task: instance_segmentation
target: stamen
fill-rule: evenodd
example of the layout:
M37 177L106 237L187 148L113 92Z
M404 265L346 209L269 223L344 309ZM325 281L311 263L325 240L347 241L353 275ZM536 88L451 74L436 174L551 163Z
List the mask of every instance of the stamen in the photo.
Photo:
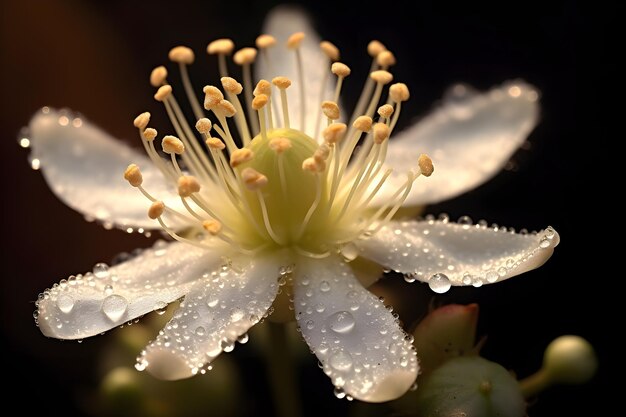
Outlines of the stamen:
M228 76L227 66L225 57L231 54L235 46L232 40L224 38L218 39L209 43L207 47L207 51L209 55L218 55L218 63L220 76L224 77Z
M256 39L255 44L258 49L264 49L269 48L275 45L276 44L276 40L273 36L266 34L261 34L263 35L259 35Z
M269 148L271 149L279 155L292 148L292 143L288 138L282 137L278 137L271 139L269 142Z
M163 138L162 143L162 147L164 152L168 154L174 154L181 155L185 151L185 147L180 139L172 135L168 135Z
M254 134L258 133L259 129L259 125L253 116L252 107L252 78L250 64L253 63L256 58L257 52L255 48L246 47L236 52L233 58L236 64L241 65L242 67L244 86L244 93L251 124L253 126Z
M248 148L243 148L237 149L230 155L230 167L235 168L242 164L250 161L253 159L254 155L253 151Z
M164 84L166 83L166 79L168 74L167 69L163 66L158 66L152 70L150 77L150 84L155 87L159 87Z
M319 44L321 49L328 58L332 61L338 61L340 58L340 52L338 48L332 43L328 41L323 41Z
M295 240L299 240L302 236L305 231L312 216L315 212L321 200L321 189L322 191L321 182L322 180L319 174L315 173L316 175L316 196L305 216L295 237Z
M172 91L172 87L169 85L162 85L157 91L154 96L155 100L160 101L158 102L163 102L171 95Z
M265 122L265 116L264 109L268 101L268 96L264 94L259 94L261 95L256 96L252 102L252 108L258 112L258 119L260 123L260 133L264 140L267 140L267 132Z
M140 114L134 119L133 124L138 129L142 130L146 128L150 120L151 115L149 112L145 112Z
M156 138L157 134L157 131L153 128L146 128L143 133L143 135L146 141L152 141Z
M389 128L386 124L382 123L376 123L374 126L374 130L373 134L374 142L377 144L381 144L386 140L389 138Z
M277 41L272 35L263 34L258 36L255 43L261 54L267 66L268 72L270 74L275 74L274 68L270 59L268 49L276 45ZM279 111L277 102L275 100L273 103L273 109L276 114L277 119Z
M333 123L323 130L323 136L326 143L330 145L334 145L340 141L346 133L347 127L344 123Z
M371 117L374 113L374 111L380 99L384 85L390 83L393 79L392 74L385 70L378 70L374 71L370 74L370 78L376 82L376 87L373 95L369 105L365 114Z
M203 91L205 94L204 106L206 110L212 110L219 105L219 104L224 98L223 94L217 87L208 85L203 88Z
M233 78L229 77L222 77L221 82L224 89L227 92L228 98L233 104L236 110L235 118L237 127L245 147L250 141L250 133L248 129L248 126L245 115L238 96L243 90L243 86Z
M168 58L173 62L186 64L189 65L193 63L195 59L195 56L193 52L190 48L183 46L178 46L171 49L168 54Z
M304 32L298 32L293 34L288 38L287 45L288 48L294 50L296 55L296 61L298 77L298 81L300 85L300 104L301 106L300 111L301 115L300 122L300 130L304 132L306 128L305 124L306 104L305 89L302 57L299 47L305 36Z
M193 194L199 192L201 188L200 184L196 178L192 176L181 176L178 180L178 194L182 197L189 197Z
M373 91L375 85L373 80L368 77L364 86L361 94L352 114L351 120L353 120L364 113L367 103ZM378 68L378 65L375 58L382 52L386 50L386 48L381 42L374 40L368 44L367 50L369 55L373 58L369 72L370 73L374 71Z
M379 107L377 111L381 118L386 119L387 124L388 123L390 118L394 111L394 110L393 106L389 104L385 104L385 105Z
M281 99L283 118L284 127L288 129L290 126L287 97L286 93L286 89L291 86L291 82L288 78L283 76L279 76L272 79L272 83L278 87L280 91L281 95Z
M431 176L434 170L434 167L431 159L428 155L424 154L420 154L419 158L418 159L418 165L420 169L422 175L426 176L427 177Z
M200 118L196 123L195 127L199 133L207 135L210 131L212 127L212 122L207 118Z
M330 154L331 149L330 148L326 143L321 143L315 151L313 157L318 162L327 160Z
M387 49L384 44L377 40L373 40L371 41L370 41L367 47L367 51L368 53L372 58L376 58L379 54Z
M325 161L321 159L316 159L312 157L304 159L302 165L302 169L309 172L314 173L320 173L324 171L326 167Z
M340 115L340 111L338 106L336 102L330 101L324 101L321 105L322 110L324 114L328 119L329 126L334 120L335 120L339 119Z
M196 118L200 118L203 117L203 113L191 83L187 68L187 65L191 65L195 61L195 56L193 52L190 48L183 46L177 46L170 50L168 56L171 61L179 64L179 70L180 70L184 88L189 102Z
M338 77L338 80L335 91L334 102L338 102L344 78L350 75L351 70L348 66L344 64L339 62L332 63L331 69L332 73Z
M126 169L124 173L124 179L128 181L132 187L137 187L141 186L143 179L141 172L139 168L136 164L130 164Z
M149 208L148 213L149 218L154 220L162 216L165 210L165 206L163 202L161 201L154 201Z
M391 66L395 65L396 63L396 59L394 55L391 51L387 50L383 50L385 51L381 51L376 57L376 60L378 64L382 69L386 70Z
M390 126L392 130L394 129L400 114L401 107L401 103L408 100L410 96L409 90L405 83L396 83L391 85L389 89L389 96L396 104L395 114L394 115L393 120L391 120Z
M271 84L269 81L262 79L257 84L253 92L253 94L255 97L263 94L267 96L269 102L271 102ZM268 113L269 129L272 130L273 128L273 118L272 114L271 103L267 108Z
M207 220L203 221L202 226L207 232L213 236L217 235L221 232L222 228L222 224L218 221L214 220Z
M320 44L320 48L325 55L327 56L329 64L333 62L338 60L340 56L339 50L335 45L330 42L326 41L322 41ZM322 80L320 84L319 95L319 103L326 99L325 95L326 87L329 78L329 74L325 71ZM321 109L318 109L317 116L315 119L315 124L314 135L313 137L317 139L319 132L321 120ZM334 101L338 102L338 97L334 97Z

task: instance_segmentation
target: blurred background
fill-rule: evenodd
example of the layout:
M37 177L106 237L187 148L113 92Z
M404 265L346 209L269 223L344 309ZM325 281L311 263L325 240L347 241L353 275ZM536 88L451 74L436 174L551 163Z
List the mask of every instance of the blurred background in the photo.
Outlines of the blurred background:
M1 0L0 33L1 99L2 204L3 258L9 260L1 279L0 334L5 382L17 392L29 391L33 402L21 405L26 412L61 410L67 416L104 413L98 393L111 364L132 366L142 337L122 334L127 328L78 343L45 339L34 325L32 315L37 294L70 274L89 271L96 262L108 262L118 253L150 245L151 239L118 231L106 231L65 206L48 189L40 173L30 170L26 151L16 144L20 130L42 105L73 108L114 135L138 146L132 120L140 111L151 110L157 130L167 130L165 112L153 100L148 78L151 68L166 63L169 48L183 43L196 51L196 63L190 69L197 86L219 82L215 60L204 53L208 41L221 37L231 37L238 47L252 46L267 12L279 2L230 0L221 2L177 1L132 2L112 0L105 2L66 0L34 1ZM527 144L493 181L452 201L428 208L428 213L448 212L453 220L463 215L511 227L539 229L552 224L561 235L561 243L552 259L540 269L492 287L454 289L434 299L434 304L478 302L480 306L479 335L489 336L482 355L525 377L540 367L544 347L561 334L582 334L596 347L601 362L598 376L586 386L556 387L542 394L529 408L529 416L584 415L584 410L598 410L609 361L605 355L609 337L598 325L604 306L601 286L587 284L598 276L584 229L589 207L577 188L579 169L573 169L578 122L576 113L580 90L576 67L581 46L574 32L593 18L586 16L584 21L570 2L522 3L496 9L471 2L463 6L415 4L407 11L387 1L370 8L337 2L316 1L304 4L321 36L335 43L353 72L344 89L344 97L355 102L370 64L365 45L376 37L395 53L399 63L393 68L394 78L409 84L412 94L400 120L401 127L427 113L451 84L462 81L483 90L509 79L522 78L541 90L542 120ZM191 385L171 383L168 392L207 392L205 402L196 404L197 415L269 416L274 413L261 354L252 342L219 359L215 370ZM354 414L365 406L334 398L330 382L321 372L313 355L303 355L298 367L299 386L307 416L323 411L338 415ZM399 276L384 280L380 288L407 325L424 316L430 295L425 285L405 283ZM161 398L161 406L177 415L175 399ZM146 325L139 330L148 339L158 331Z

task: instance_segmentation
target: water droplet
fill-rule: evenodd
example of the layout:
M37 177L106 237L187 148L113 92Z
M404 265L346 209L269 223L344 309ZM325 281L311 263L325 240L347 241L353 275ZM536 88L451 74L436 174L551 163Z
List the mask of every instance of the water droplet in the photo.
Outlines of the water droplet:
M94 274L96 278L101 278L99 279L107 278L109 275L109 267L107 264L103 263L97 263L93 268L93 274Z
M342 388L338 387L335 387L334 390L334 394L336 398L341 399L345 398L346 396L346 395Z
M320 291L325 292L326 292L330 291L331 287L330 283L329 282L324 280L320 284Z
M204 327L203 326L199 326L195 329L194 333L198 336L204 336L206 333L206 331Z
M244 333L237 338L237 342L241 344L245 344L249 341L249 337L247 333Z
M231 352L233 351L235 347L235 343L228 340L222 340L221 344L220 345L223 351L227 353Z
M545 236L541 238L539 245L540 248L545 249L550 247L550 239L549 239Z
M416 381L415 383L413 383L409 389L409 391L416 391L418 387L418 385Z
M405 274L404 276L404 280L408 283L414 283L416 280L415 274Z
M210 299L207 303L208 307L212 308L216 307L219 302L219 299L217 298L212 298L214 299Z
M500 277L502 277L506 276L507 272L507 268L503 267L499 267L501 268L498 268L497 272Z
M353 316L350 312L346 311L340 311L335 313L328 317L327 322L330 329L336 333L344 334L350 332L355 326L355 321Z
M39 170L41 167L41 163L40 159L36 158L31 155L29 155L28 158L30 165L33 170Z
M325 311L325 305L321 303L320 303L315 306L315 310L319 313L321 313Z
M493 283L497 281L499 277L498 273L496 271L490 270L492 271L488 271L486 275L486 279L489 283ZM505 269L505 273L506 275L506 271Z
M312 330L315 326L315 322L312 320L308 320L306 323L306 327L308 330Z
M346 371L350 369L353 365L353 361L352 356L348 353L344 351L340 351L330 356L329 363L332 368L338 371Z
M163 301L159 301L155 304L154 308L155 312L159 315L163 315L166 312L167 308L167 303Z
M241 320L244 317L245 313L242 309L238 308L233 308L230 312L230 317L232 322L237 322Z
M102 306L102 310L105 315L111 320L115 322L121 319L127 310L128 304L127 300L123 297L119 295L110 295L104 299Z
M359 254L359 252L358 248L354 243L350 242L342 247L341 249L341 253L344 258L345 261L349 262L357 258Z
M107 296L112 294L113 292L113 287L110 285L106 285L104 288L104 292Z
M63 294L59 295L56 302L57 306L63 313L67 314L71 312L74 306L75 302L73 298L70 295L66 294Z
M473 279L472 284L473 286L477 288L482 286L483 285L483 281L479 278L477 277Z
M432 275L428 281L428 285L433 292L441 294L447 292L451 287L451 283L449 279L445 274L441 273L437 273Z
M449 215L446 213L440 213L438 217L438 221L439 221L443 223L448 223L449 221Z
M461 216L458 220L458 224L462 225L463 227L463 229L469 229L469 228L472 224L472 219L468 216L464 215L466 216Z

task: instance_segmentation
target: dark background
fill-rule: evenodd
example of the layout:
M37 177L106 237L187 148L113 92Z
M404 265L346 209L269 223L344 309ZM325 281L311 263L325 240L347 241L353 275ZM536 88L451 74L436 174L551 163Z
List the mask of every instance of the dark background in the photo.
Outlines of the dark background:
M576 74L581 52L592 40L576 33L594 19L580 16L574 4L561 2L547 4L508 3L500 9L469 2L463 6L417 4L409 11L386 1L371 8L317 0L306 5L321 36L334 42L353 71L343 94L355 100L370 63L365 50L368 41L377 37L394 52L400 64L392 69L396 79L408 83L413 96L403 109L402 126L427 112L451 83L462 81L481 89L518 77L536 85L542 93L542 121L529 138L530 146L515 156L508 170L477 190L428 210L432 213L447 212L454 219L465 214L515 228L540 229L552 224L561 235L561 243L552 259L543 268L494 286L453 290L436 302L479 302L481 307L479 333L489 336L483 355L515 371L522 378L539 368L544 347L556 336L577 333L589 339L596 348L602 365L596 379L582 387L557 387L541 395L529 411L529 416L588 415L604 407L600 397L610 364L606 350L609 336L598 326L606 303L602 286L593 284L598 275L593 243L585 232L594 208L586 199L594 190L580 191L578 180L588 167L580 158L578 104L584 85ZM33 323L34 300L40 291L70 274L89 270L97 262L110 260L115 254L149 244L144 237L106 230L87 222L53 196L39 173L29 170L26 151L16 146L15 139L34 111L43 105L74 108L118 137L135 139L136 133L130 121L141 111L148 110L158 116L155 128L165 127L163 112L152 99L153 90L148 81L149 70L165 61L168 49L182 43L194 48L197 58L191 72L197 84L218 82L216 63L203 52L209 40L228 35L239 46L252 45L266 13L276 2L195 2L183 0L172 2L80 2L72 0L25 2L3 0L1 16L1 117L3 257L10 262L3 269L1 284L1 346L5 381L17 391L28 391L34 400L23 408L32 413L61 406L67 416L78 414L79 393L97 385L94 370L106 336L78 344L43 338ZM312 358L301 374L304 406L311 410L323 410L336 414L347 413L350 403L333 398L330 385ZM255 389L250 383L246 400L256 404L255 415L271 414L266 388ZM409 308L424 290L398 280L388 285L403 292L408 318L418 310ZM245 346L231 355L245 355ZM260 378L254 371L245 378Z

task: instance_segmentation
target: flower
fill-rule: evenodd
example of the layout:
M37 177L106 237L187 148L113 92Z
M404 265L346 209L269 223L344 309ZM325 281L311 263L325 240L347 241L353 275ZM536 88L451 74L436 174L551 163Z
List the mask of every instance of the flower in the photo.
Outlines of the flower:
M226 59L234 50L233 42L224 38L210 43L207 52L218 56L222 87L204 86L204 111L196 96L187 68L196 58L188 47L172 48L168 58L179 66L182 82L196 120L194 133L175 98L165 67L157 67L149 78L175 129L160 140L165 159L157 152L157 131L149 126L151 114L142 113L134 120L148 158L115 140L77 116L46 108L32 118L29 129L33 168L40 168L53 191L72 208L108 226L139 232L161 228L177 242L159 242L128 260L111 267L98 263L90 273L70 277L42 293L37 302L37 323L45 336L83 340L184 298L168 324L139 356L136 367L165 379L179 379L205 372L211 361L246 336L248 329L269 314L282 285L288 289L301 332L335 386L350 397L375 403L399 397L413 384L419 369L415 350L392 313L365 287L371 283L350 261L362 258L426 283L439 294L456 285L479 285L500 281L537 267L549 258L560 238L550 226L540 233L522 234L461 218L456 224L446 218L402 221L393 220L398 208L433 203L459 194L490 178L498 171L536 123L538 94L523 82L508 83L479 96L458 85L447 102L432 115L389 141L409 92L405 84L395 83L389 70L396 58L377 40L368 44L373 67L352 117L346 115L338 97L351 69L339 61L339 50L328 42L319 42L302 15L290 9L281 9L270 15L266 33L255 40L257 48L242 48L232 58L242 68L243 85L229 75ZM426 180L418 177L434 174L429 153L437 162L436 174ZM252 86L252 64L260 81ZM388 103L378 106L385 92ZM279 40L287 42L287 48L276 45ZM237 130L242 146L233 139ZM121 172L132 187L120 180Z

